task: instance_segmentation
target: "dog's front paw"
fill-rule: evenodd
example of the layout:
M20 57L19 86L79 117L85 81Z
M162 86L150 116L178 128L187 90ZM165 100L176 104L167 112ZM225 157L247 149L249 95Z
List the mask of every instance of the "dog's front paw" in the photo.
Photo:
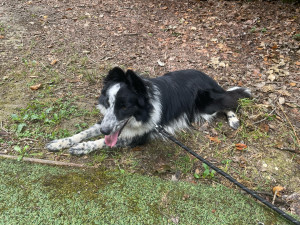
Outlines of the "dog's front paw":
M100 149L104 147L105 146L105 142L104 139L100 139L100 140L86 142L80 143L75 145L69 149L69 153L73 155L83 155L88 154L98 149Z
M88 154L90 151L91 153L91 151L88 147L86 143L80 143L74 146L69 149L69 153L72 155L79 155L77 156Z
M54 140L52 141L47 144L46 145L46 149L47 147L48 151L55 152L65 148L68 148L75 144L72 140L71 138L66 138L62 139Z
M240 124L238 120L234 121L230 121L229 124L230 127L236 130L237 129L239 128Z

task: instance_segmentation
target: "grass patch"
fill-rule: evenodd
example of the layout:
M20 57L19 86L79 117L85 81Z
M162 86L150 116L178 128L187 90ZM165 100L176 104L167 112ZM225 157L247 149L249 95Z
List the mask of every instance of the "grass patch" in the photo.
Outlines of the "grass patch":
M33 138L47 138L51 139L60 138L66 137L70 135L70 131L67 129L55 129L63 120L67 120L78 117L86 116L94 114L94 112L90 112L84 109L79 109L75 104L75 99L70 100L58 99L57 100L45 102L38 100L31 101L26 108L19 109L19 112L15 114L11 114L11 121L10 130L14 131L16 135L20 138L28 137ZM78 132L89 126L88 124L83 122L75 125Z
M84 170L53 167L0 159L0 220L4 224L172 224L175 220L182 224L240 224L240 220L245 224L256 224L260 222L267 224L289 224L262 205L247 197L220 185L211 186L202 184L195 185L183 182L172 182L153 177L144 176L117 171L109 171L102 169L88 169Z
M263 138L263 139L268 138L268 134L258 127L253 124L253 121L264 119L268 120L272 120L275 116L267 114L267 109L265 105L259 104L256 103L255 99L251 99L245 98L243 99L239 99L239 108L242 112L240 118L241 125L240 126L237 133L237 137L241 139L249 141L249 142L256 141Z

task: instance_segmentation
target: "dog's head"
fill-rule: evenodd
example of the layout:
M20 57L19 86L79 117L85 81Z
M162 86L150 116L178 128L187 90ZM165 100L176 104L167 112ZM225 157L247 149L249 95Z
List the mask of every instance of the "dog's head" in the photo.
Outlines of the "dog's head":
M147 92L147 88L143 80L131 70L127 70L126 73L121 69L116 67L110 71L104 80L104 86L102 90L101 95L99 98L99 103L98 107L104 116L104 117L101 123L101 132L106 135L105 140L106 145L113 147L116 143L118 138L125 126L135 126L144 122L147 120L149 111L149 98Z

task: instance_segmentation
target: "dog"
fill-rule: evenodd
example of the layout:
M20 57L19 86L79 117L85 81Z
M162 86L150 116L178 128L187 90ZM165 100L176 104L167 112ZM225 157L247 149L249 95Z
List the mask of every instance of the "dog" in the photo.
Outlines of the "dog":
M118 67L114 67L104 79L103 86L99 100L98 108L103 115L103 119L88 129L70 137L52 141L46 145L47 150L55 152L65 148L70 148L69 152L74 155L83 155L105 147L117 147L128 146L132 147L143 144L147 141L161 136L156 129L157 124L173 135L176 131L190 127L192 123L202 123L206 121L210 122L218 113L224 113L227 115L229 126L236 130L239 126L239 121L235 113L238 107L238 100L241 98L251 98L251 93L249 89L240 87L235 87L231 88L226 91L221 87L211 78L202 72L195 70L185 70L170 72L161 77L145 79L131 70L124 71ZM102 133L105 137L94 141L82 142L80 141L101 135Z

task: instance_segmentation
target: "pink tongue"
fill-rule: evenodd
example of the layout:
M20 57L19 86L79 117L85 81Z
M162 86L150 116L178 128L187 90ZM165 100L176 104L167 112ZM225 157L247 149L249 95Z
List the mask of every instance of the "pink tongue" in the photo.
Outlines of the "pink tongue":
M119 131L116 132L110 135L106 135L105 138L105 144L111 147L113 147L117 142L118 137L119 133Z

